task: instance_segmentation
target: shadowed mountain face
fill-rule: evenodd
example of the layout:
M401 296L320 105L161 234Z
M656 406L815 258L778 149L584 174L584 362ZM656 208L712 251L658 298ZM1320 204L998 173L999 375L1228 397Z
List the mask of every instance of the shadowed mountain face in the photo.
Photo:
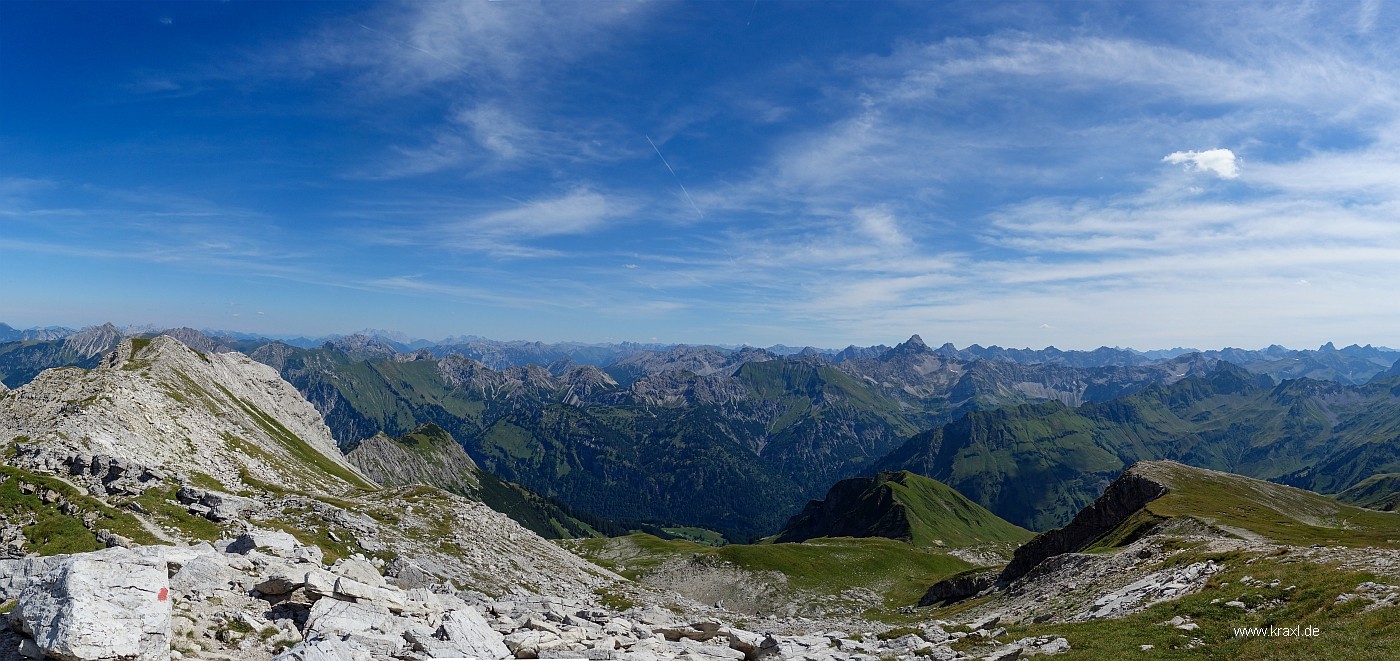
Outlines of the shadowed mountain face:
M345 457L367 476L385 486L430 485L482 502L546 539L573 539L626 532L608 522L591 518L587 523L563 506L519 485L502 480L479 467L446 431L430 422L396 438L380 433L360 444Z

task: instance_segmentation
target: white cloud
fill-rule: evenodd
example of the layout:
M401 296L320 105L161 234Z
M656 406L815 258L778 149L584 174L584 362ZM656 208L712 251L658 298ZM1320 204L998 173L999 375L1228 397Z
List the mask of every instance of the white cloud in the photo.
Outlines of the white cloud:
M605 196L585 188L577 188L559 197L537 199L513 208L491 213L472 219L465 224L469 229L489 234L516 237L537 237L558 235L581 234L600 228L609 218L617 216L621 210L618 205Z
M1238 159L1230 149L1218 148L1199 152L1195 151L1177 151L1163 157L1162 161L1167 163L1184 165L1187 171L1199 171L1212 173L1222 178L1233 179L1239 177Z
M860 231L879 244L888 247L906 245L909 241L908 237L900 230L898 223L894 217L886 208L859 208L854 211Z
M440 218L393 239L395 242L448 247L455 249L487 252L498 256L524 258L557 257L565 254L556 249L529 245L535 240L569 236L579 236L605 230L636 212L638 205L629 199L606 195L579 185L564 194L518 202L513 206L462 217L462 211L446 204L432 212Z

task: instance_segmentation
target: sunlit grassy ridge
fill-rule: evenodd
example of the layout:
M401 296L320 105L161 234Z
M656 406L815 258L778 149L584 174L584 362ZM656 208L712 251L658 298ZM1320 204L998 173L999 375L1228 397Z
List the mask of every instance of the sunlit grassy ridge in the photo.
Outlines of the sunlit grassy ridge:
M956 548L996 542L1022 543L1034 534L1009 523L941 482L905 471L881 473L872 478L854 478L838 483L829 491L825 500L813 502L789 523L775 539L780 542L801 541L817 537L884 537L906 541L920 547L939 546Z
M1244 531L1284 544L1400 548L1400 513L1368 510L1343 503L1335 499L1303 490L1231 474L1194 468L1170 462L1145 462L1133 468L1170 488L1165 495L1147 504L1146 511L1159 517L1190 516L1224 529Z

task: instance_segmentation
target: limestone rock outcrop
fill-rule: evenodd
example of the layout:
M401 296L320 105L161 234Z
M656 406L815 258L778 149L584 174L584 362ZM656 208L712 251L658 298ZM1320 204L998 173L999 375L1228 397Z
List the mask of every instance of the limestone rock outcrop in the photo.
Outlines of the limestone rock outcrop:
M249 479L315 493L342 494L354 488L371 488L375 485L344 459L319 414L295 389L270 368L237 353L198 354L174 338L163 336L148 340L125 340L90 372L69 368L49 369L0 400L0 439L25 438L51 455L119 457L133 465L160 467L171 472L207 474L233 492L250 485Z
M119 547L57 559L43 575L31 576L9 617L13 625L33 640L35 648L46 657L68 660L77 660L131 657L146 659L167 658L170 649L171 605L166 562L160 547L131 550Z
M1119 479L1114 481L1100 498L1083 510L1065 527L1044 533L1017 549L1012 559L997 580L1004 586L1023 576L1046 558L1061 554L1080 550L1121 523L1148 503L1168 492L1168 486L1130 467Z

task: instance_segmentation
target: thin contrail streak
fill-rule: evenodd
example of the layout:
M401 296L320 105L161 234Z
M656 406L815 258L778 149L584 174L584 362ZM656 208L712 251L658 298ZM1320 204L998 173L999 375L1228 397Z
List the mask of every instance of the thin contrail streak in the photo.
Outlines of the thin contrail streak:
M659 149L649 136L644 134L647 140L665 166L672 175L690 205L696 211L700 218L704 218L704 214L696 205L676 173L662 154Z

